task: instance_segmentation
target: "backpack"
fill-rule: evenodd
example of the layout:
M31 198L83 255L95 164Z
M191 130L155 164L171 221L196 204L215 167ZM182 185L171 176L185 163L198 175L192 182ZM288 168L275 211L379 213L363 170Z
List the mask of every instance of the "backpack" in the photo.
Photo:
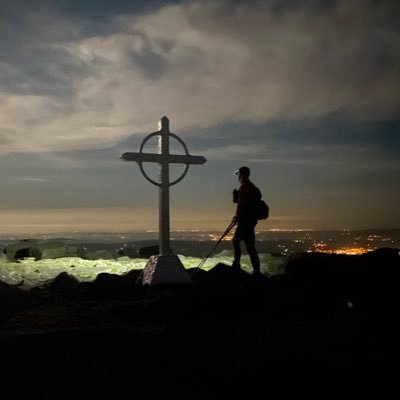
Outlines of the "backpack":
M262 195L259 189L257 187L258 195L258 199L256 205L256 214L257 220L261 220L268 219L269 217L269 207L262 199Z
M257 204L257 220L269 219L269 206L263 200L259 200Z

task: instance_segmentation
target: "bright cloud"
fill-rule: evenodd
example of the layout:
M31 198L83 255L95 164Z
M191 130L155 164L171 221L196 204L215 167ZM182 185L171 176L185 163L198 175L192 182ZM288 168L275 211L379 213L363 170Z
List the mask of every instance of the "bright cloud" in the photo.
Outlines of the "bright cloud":
M399 6L389 2L380 8L379 3L341 0L328 9L315 7L313 2L308 6L277 9L274 2L245 3L234 6L227 1L199 2L165 6L149 14L113 18L103 33L89 35L75 34L73 22L59 15L54 17L53 28L39 31L37 38L8 51L16 53L15 57L8 57L0 63L0 148L3 152L57 150L99 147L116 141L131 134L155 131L158 118L165 114L170 116L175 130L210 127L221 123L248 120L256 123L276 119L280 120L314 118L340 111L355 119L379 119L395 115L400 103L400 83L398 66L400 62L400 36L398 25ZM43 17L32 16L32 25L43 25ZM234 154L238 149L232 148L227 151Z

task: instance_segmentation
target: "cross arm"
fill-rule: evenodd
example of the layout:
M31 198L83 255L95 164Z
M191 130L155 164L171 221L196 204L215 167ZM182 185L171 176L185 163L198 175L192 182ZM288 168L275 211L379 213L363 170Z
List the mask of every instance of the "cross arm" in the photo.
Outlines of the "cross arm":
M134 153L128 152L122 154L121 159L125 161L134 161L139 163L146 162L164 163L165 162L170 163L191 164L195 164L199 165L203 164L207 161L203 156L183 155L165 155L154 153Z

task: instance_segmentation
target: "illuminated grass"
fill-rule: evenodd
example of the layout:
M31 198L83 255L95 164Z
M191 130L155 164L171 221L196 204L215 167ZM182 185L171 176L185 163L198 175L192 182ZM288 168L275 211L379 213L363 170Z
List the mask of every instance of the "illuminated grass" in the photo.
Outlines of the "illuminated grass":
M138 270L143 269L148 259L131 259L127 257L122 257L116 260L87 260L76 257L63 258L57 259L49 259L37 261L33 259L25 259L18 262L8 262L4 256L0 260L0 280L9 284L20 284L24 288L29 288L42 285L47 281L54 278L63 271L75 276L80 282L93 281L99 273L123 274L131 270ZM273 257L268 254L260 255L262 272L272 274L280 273L285 258L277 257ZM232 251L224 251L210 259L203 266L203 270L209 270L219 263L224 263L231 266L232 260ZM201 261L201 258L193 257L179 256L183 264L187 268L193 268L198 266ZM243 256L242 263L242 269L251 273L252 269L248 256Z

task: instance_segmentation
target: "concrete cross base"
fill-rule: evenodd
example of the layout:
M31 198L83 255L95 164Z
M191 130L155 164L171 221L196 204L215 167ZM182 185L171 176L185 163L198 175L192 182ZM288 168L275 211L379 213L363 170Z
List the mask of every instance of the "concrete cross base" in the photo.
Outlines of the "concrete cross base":
M178 256L174 255L168 255L164 256L158 255L160 256L152 256L147 263L143 271L142 285L176 284L182 284L193 285L194 283L190 277L189 274L181 262Z

